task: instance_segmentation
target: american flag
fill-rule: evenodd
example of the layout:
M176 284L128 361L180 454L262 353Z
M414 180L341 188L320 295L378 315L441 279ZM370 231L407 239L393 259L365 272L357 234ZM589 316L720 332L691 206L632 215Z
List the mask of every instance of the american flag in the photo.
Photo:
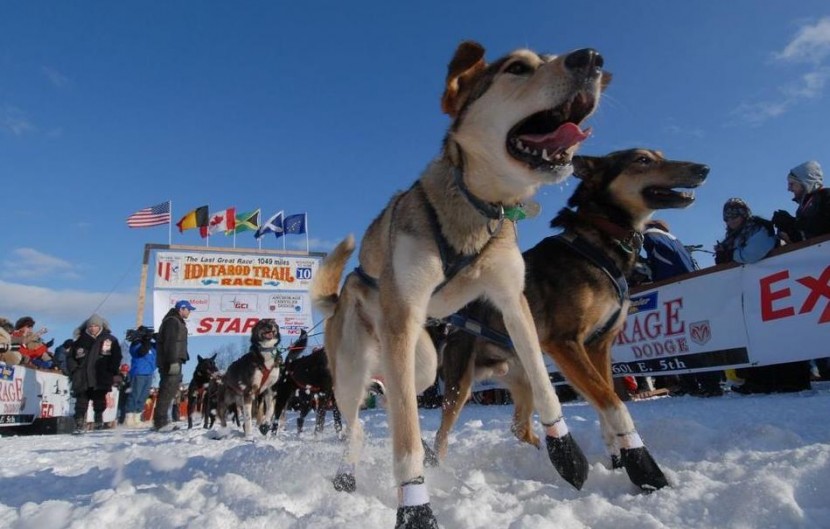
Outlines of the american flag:
M170 201L139 210L127 218L127 225L131 228L138 228L151 227L170 223L171 219L170 208Z

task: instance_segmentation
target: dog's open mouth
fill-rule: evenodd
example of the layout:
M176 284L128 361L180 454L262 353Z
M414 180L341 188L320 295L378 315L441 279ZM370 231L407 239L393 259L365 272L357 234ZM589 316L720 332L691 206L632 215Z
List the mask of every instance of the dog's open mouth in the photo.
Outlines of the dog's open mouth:
M533 114L513 127L508 135L507 149L511 156L534 169L550 169L570 163L575 147L590 135L590 129L582 130L579 125L593 110L596 104L594 95L581 92L572 99L557 107Z
M694 202L695 198L693 190L687 188L697 187L697 185L686 186L673 188L653 186L643 190L643 195L649 207L653 209L682 208L687 206Z

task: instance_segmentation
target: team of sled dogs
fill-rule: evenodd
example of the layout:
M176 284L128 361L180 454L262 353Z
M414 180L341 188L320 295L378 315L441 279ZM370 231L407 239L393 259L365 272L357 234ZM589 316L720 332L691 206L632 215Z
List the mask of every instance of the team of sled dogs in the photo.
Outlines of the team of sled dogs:
M611 78L597 50L582 49L554 56L521 48L488 64L483 46L467 40L459 45L449 64L440 109L452 119L440 152L410 188L395 195L369 226L361 241L357 267L342 279L356 245L351 234L325 258L311 285L312 302L326 316L325 345L338 404L347 424L347 447L333 482L337 490L354 491L363 438L358 412L373 376L383 376L392 442L394 476L399 488L396 528L437 528L424 478L424 464L433 454L420 435L416 396L433 383L440 359L446 387L442 420L434 445L439 460L446 456L448 435L475 379L501 375L515 399L513 432L521 440L545 449L556 471L578 490L583 486L590 466L568 427L541 356L550 355L570 383L593 405L599 415L602 437L614 468L624 468L632 482L644 490L658 490L669 483L638 435L630 414L612 388L610 345L625 321L629 303L626 279L640 249L644 224L657 209L686 207L695 200L691 189L703 184L709 169L703 164L667 160L658 150L632 149L601 156L575 156L575 152L591 132L583 124L594 113ZM572 174L580 181L568 203L550 223L561 231L522 254L517 243L516 223L536 210L531 199L542 185L561 183ZM427 331L428 323L452 317L489 331L485 334L451 332L436 344ZM534 431L530 417L535 409L544 431L544 445Z

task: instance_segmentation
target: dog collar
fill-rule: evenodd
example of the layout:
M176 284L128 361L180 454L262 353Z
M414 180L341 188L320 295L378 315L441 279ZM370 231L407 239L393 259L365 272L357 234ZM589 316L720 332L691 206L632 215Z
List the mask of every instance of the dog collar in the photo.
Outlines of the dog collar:
M474 195L465 184L463 178L463 173L459 167L454 167L454 175L455 183L466 199L484 216L489 219L502 221L506 219L516 222L516 221L535 216L538 211L538 204L532 203L527 206L522 202L514 206L505 207L501 204L496 204L485 202Z
M622 250L626 253L631 254L638 253L643 244L644 238L642 233L634 229L630 229L620 226L604 217L577 212L578 214L597 228L615 239Z

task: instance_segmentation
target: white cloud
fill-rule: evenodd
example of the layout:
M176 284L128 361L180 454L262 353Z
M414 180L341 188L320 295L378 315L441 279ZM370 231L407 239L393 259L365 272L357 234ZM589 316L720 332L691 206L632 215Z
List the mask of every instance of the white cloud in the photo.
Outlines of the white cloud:
M16 136L21 136L27 133L34 132L36 128L33 123L29 120L25 112L15 106L5 105L0 110L0 130L5 130Z
M807 25L800 28L793 40L788 43L783 50L774 54L776 59L788 62L804 62L821 63L830 53L830 17L821 18L815 25Z
M42 74L49 80L52 85L58 88L61 88L68 85L70 82L69 78L64 75L55 69L44 65L41 69Z
M806 100L816 99L822 96L827 80L830 76L830 67L824 66L823 62L830 54L830 17L826 17L813 24L808 24L799 28L792 40L780 51L773 54L774 59L780 62L796 65L807 63L810 68L805 72L795 75L793 80L779 87L781 98L776 100L757 102L745 102L731 113L743 121L753 125L759 125L767 120L781 115L794 106Z
M41 252L32 248L18 248L11 251L8 258L3 263L0 272L4 278L30 279L44 277L53 277L73 279L80 277L76 266L67 261Z
M85 317L96 311L109 317L134 314L137 306L137 298L135 294L93 292L77 290L56 290L0 280L0 315L12 321L19 316L27 314L37 315L35 319L53 324L63 323L72 324L78 323Z

